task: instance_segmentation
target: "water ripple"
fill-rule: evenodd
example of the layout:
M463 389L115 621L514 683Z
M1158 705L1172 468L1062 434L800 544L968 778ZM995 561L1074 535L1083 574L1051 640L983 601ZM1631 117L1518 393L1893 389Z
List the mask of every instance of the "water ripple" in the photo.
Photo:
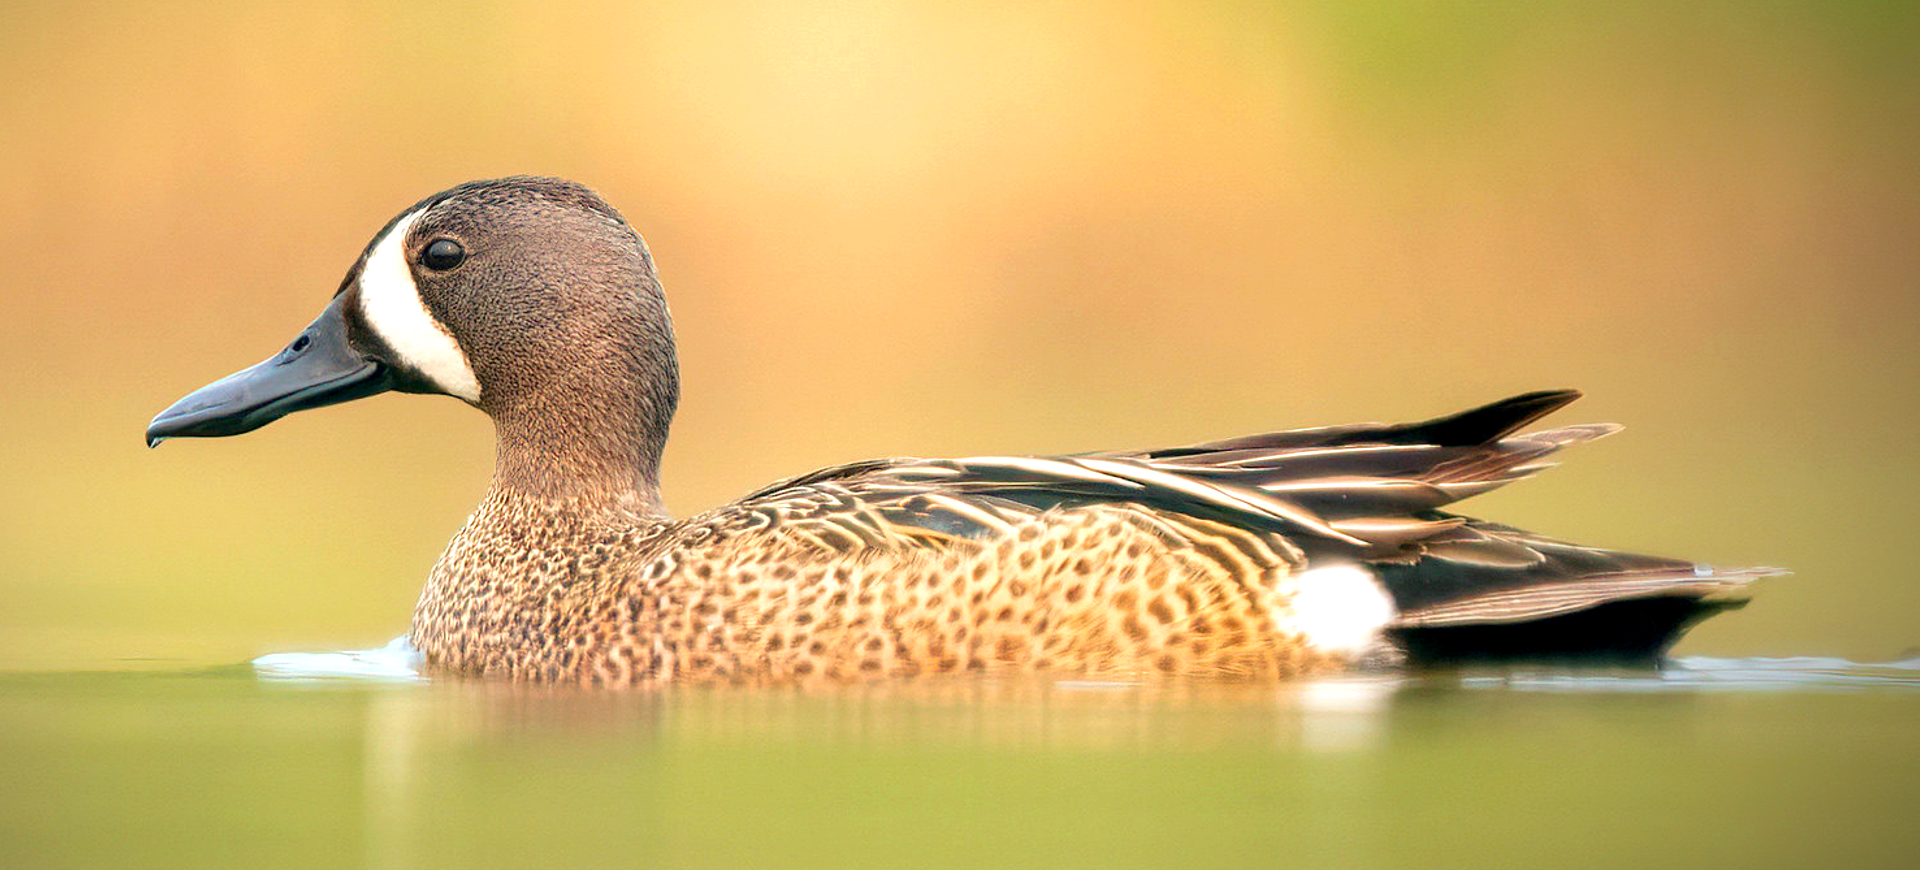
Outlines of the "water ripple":
M321 682L343 680L359 680L379 682L423 682L427 679L420 671L421 657L403 635L378 648L360 651L274 653L256 658L252 662L255 673L262 680L277 682Z
M1881 663L1860 663L1833 657L1770 657L1722 658L1693 656L1668 660L1656 669L1643 671L1515 670L1495 675L1482 674L1462 677L1459 684L1467 688L1533 691L1595 692L1778 691L1840 691L1874 689L1920 690L1920 657Z
M1920 657L1881 663L1861 663L1834 657L1770 657L1724 658L1693 656L1668 660L1658 667L1641 670L1599 670L1517 666L1497 672L1417 673L1377 681L1395 688L1412 681L1430 685L1449 680L1463 688L1571 692L1822 691L1877 689L1920 690ZM264 655L251 662L257 678L273 682L318 682L355 681L416 683L428 681L420 669L421 657L402 635L380 648L359 651L293 652ZM1061 680L1053 685L1060 691L1135 689L1142 684L1126 681Z

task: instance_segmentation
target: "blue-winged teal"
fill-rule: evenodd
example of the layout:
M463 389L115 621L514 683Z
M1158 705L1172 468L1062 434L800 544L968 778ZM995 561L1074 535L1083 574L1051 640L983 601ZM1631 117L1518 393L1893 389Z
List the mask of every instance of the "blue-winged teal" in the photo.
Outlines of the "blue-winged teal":
M1695 620L1742 601L1763 569L1713 570L1684 561L1588 548L1445 512L1450 504L1533 474L1555 450L1614 432L1610 424L1515 433L1578 396L1574 391L1536 392L1422 423L1354 425L1265 434L1170 449L1063 456L872 460L811 472L691 519L669 520L659 497L658 466L679 390L670 314L645 245L619 214L588 188L563 180L523 177L468 183L423 200L387 224L364 251L321 316L276 356L190 394L151 422L147 439L242 434L289 413L392 390L453 395L489 414L497 432L497 464L488 494L430 573L410 634L434 670L537 680L609 684L855 678L983 671L1109 676L1159 674L1271 677L1356 664L1517 657L1653 659Z

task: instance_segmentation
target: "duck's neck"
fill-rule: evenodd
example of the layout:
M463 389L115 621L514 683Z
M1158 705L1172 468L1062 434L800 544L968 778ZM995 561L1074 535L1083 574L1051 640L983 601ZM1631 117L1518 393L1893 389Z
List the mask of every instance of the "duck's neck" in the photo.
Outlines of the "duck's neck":
M638 552L667 525L659 491L659 464L666 415L648 416L645 406L597 401L590 386L565 394L565 408L529 403L486 407L496 423L496 466L489 492L434 566L415 611L410 634L413 643L435 667L527 677L547 675L575 634L567 626L606 602L609 586L623 575L606 567L611 559Z
M492 483L493 494L536 501L567 503L577 510L626 512L643 519L665 519L666 513L660 491L659 465L672 409L671 404L601 399L585 391L565 395L565 405L531 400L492 410L496 431L496 460Z
M528 490L526 478L496 479L495 484L431 570L413 615L409 639L434 668L467 673L487 673L516 678L554 680L577 662L578 642L590 633L588 620L608 607L632 573L619 567L645 554L669 523L647 512L636 487L619 494L607 489L589 490L570 478L574 495Z

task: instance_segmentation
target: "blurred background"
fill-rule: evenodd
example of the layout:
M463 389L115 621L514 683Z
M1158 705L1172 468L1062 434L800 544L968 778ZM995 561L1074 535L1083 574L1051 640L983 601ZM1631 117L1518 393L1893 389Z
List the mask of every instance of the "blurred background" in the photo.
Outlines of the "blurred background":
M1557 421L1619 420L1629 432L1578 451L1564 469L1472 503L1472 512L1587 542L1728 563L1791 566L1749 609L1698 628L1681 653L1892 658L1920 648L1920 579L1911 577L1920 394L1920 171L1914 5L1898 3L1179 3L465 4L26 3L0 7L0 263L0 669L41 670L234 662L271 650L371 646L402 633L425 573L484 489L492 455L487 420L451 399L391 396L291 418L244 438L141 446L147 419L188 390L275 352L317 313L367 239L400 208L461 180L515 173L563 174L597 187L649 239L673 303L686 381L665 475L671 509L690 514L809 467L886 454L1042 453L1172 444L1284 427L1431 416L1529 389L1578 386L1590 394Z

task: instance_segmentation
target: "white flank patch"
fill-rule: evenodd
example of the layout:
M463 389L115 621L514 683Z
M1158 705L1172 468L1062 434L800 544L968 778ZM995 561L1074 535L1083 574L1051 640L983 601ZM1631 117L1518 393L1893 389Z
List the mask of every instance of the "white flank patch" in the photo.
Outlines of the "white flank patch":
M1359 655L1376 641L1380 632L1397 616L1397 609L1387 591L1368 570L1355 565L1336 565L1307 570L1294 578L1295 594L1291 602L1295 629L1300 632L1308 644L1322 651L1351 655Z
M464 353L446 329L429 312L422 301L405 257L404 240L420 213L415 211L396 222L390 231L377 242L359 277L360 305L367 321L403 363L421 372L437 389L472 403L478 403L481 389Z

